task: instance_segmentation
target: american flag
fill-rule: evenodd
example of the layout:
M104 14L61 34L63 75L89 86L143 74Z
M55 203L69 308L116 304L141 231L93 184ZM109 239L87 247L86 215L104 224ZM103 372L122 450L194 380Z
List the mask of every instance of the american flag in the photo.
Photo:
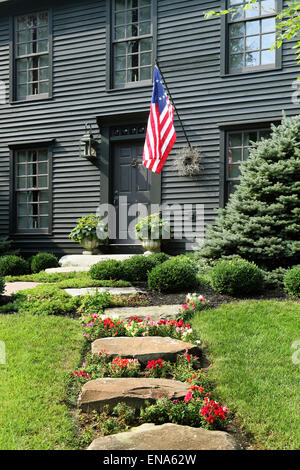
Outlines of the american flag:
M155 67L153 92L146 136L143 157L143 163L146 168L157 174L161 172L163 166L176 140L176 134L174 126L174 110L164 89L161 75L156 65Z

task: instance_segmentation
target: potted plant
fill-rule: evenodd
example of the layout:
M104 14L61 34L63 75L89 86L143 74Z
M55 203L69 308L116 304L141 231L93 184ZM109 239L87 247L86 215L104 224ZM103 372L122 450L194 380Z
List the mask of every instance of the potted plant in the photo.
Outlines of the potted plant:
M88 255L99 253L98 249L99 245L108 245L108 239L107 234L108 230L107 226L102 222L102 217L91 214L86 216L79 219L77 225L71 232L69 236L73 241L78 241L84 249L83 254L90 254Z
M160 213L156 213L143 218L138 223L135 228L135 232L137 237L142 243L143 248L147 251L145 254L149 254L155 252L159 252L161 248L161 239L169 239L171 235L171 230L169 225L161 217Z

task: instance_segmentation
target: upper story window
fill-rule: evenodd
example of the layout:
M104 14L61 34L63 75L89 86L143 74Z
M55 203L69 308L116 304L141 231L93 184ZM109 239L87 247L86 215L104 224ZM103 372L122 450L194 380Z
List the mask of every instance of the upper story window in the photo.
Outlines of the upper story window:
M259 1L247 10L239 10L230 14L228 20L229 55L228 53L229 65L228 69L229 73L244 72L276 67L276 50L270 50L271 46L275 43L276 19L275 21L277 3L276 0L257 0ZM229 0L229 6L235 8L246 5L249 0Z
M16 219L15 224L16 232L42 232L47 233L49 230L49 209L50 205L49 188L49 152L47 148L42 149L24 150L19 150L14 152L15 197L15 203Z
M49 97L50 90L49 85L50 81L49 66L49 15L47 11L21 16L15 18L14 37L15 78L15 100L24 100L37 98L45 98Z
M113 0L112 27L113 57L113 84L114 88L123 88L140 82L151 81L152 74L153 52L152 0Z
M270 134L270 128L263 128L265 129L253 130L233 131L227 132L226 169L226 173L227 197L229 197L235 190L240 181L240 164L248 159L249 154L249 150L251 146L250 142L257 142L263 138L269 138Z

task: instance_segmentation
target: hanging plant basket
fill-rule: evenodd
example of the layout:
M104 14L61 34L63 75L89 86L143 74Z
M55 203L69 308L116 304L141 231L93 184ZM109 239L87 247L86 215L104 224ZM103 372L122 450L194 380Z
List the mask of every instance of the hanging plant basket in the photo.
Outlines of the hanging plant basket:
M201 166L202 158L199 148L195 147L191 148L187 146L177 150L176 155L174 162L179 175L184 176L193 176L201 174L202 168Z

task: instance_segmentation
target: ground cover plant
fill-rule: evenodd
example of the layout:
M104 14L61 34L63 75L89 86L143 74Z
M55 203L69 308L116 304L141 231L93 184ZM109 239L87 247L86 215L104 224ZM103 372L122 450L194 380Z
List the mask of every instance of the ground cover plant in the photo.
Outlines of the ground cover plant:
M207 348L207 352L213 365L209 370L209 378L213 379L217 385L215 392L219 400L227 405L241 423L244 429L253 435L254 444L266 449L300 449L300 410L299 406L300 398L299 386L300 380L300 364L294 357L298 355L293 346L299 338L300 302L257 301L253 300L221 305L220 309L213 309L201 312L191 323L195 332Z
M68 385L68 378L80 360L83 343L78 321L70 318L48 316L37 319L36 316L26 315L11 316L5 315L0 315L0 340L5 342L6 348L6 364L0 366L0 449L11 450L53 450L74 449L78 447L77 425L67 404L69 390Z

